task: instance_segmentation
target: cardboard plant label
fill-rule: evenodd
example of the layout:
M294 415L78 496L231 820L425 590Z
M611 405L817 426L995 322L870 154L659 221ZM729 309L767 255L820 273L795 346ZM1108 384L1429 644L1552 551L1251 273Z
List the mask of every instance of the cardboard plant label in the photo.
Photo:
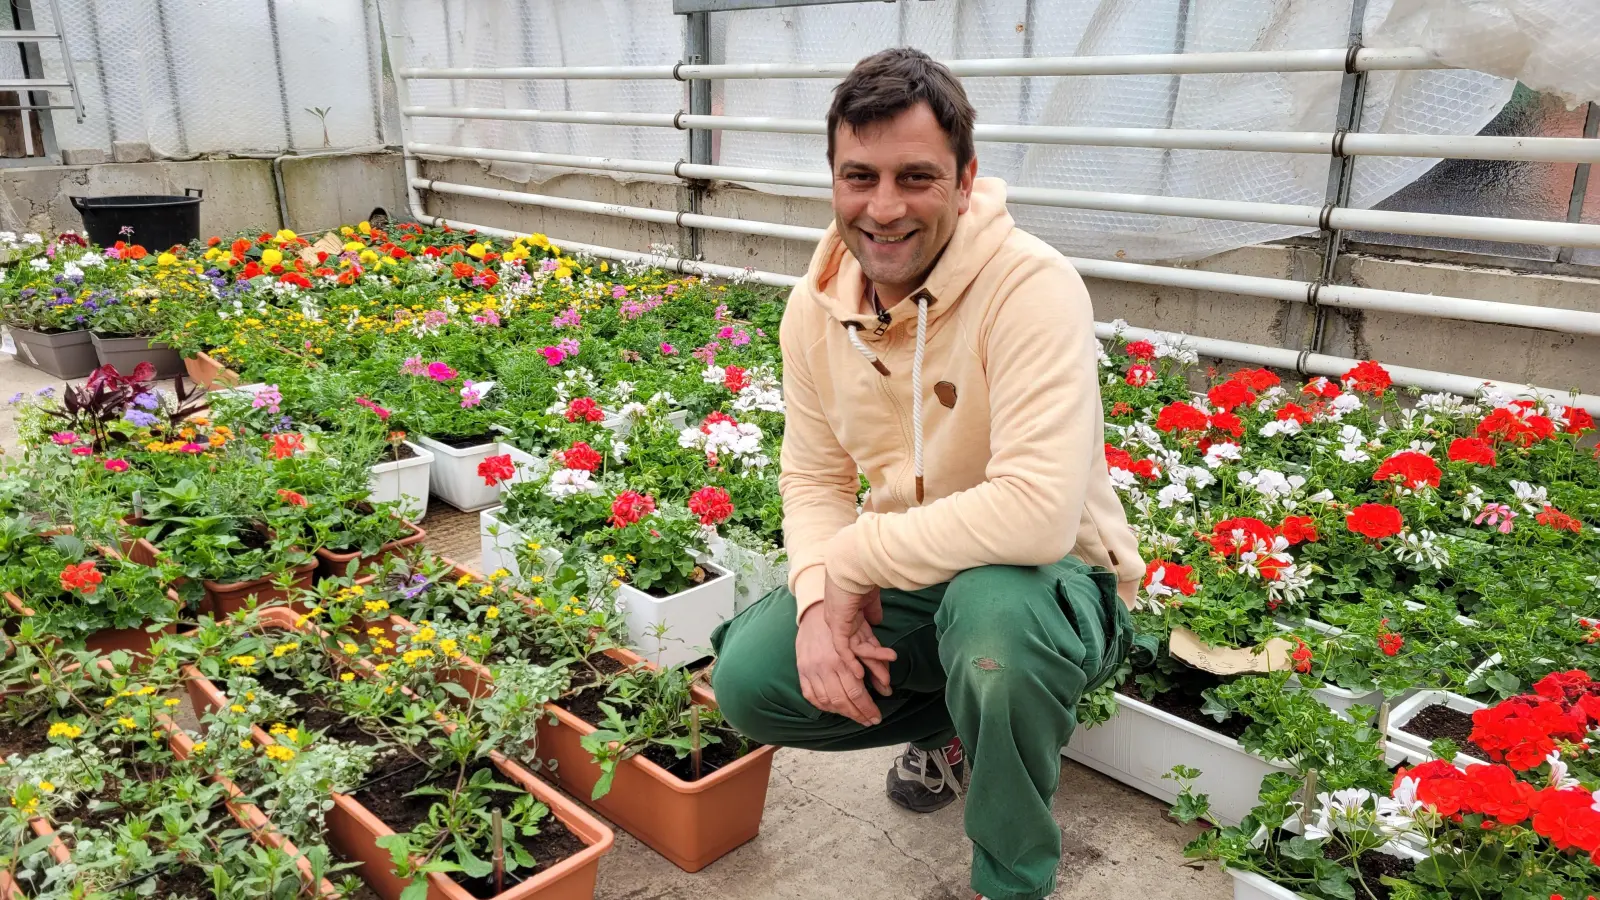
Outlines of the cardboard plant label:
M1289 669L1292 662L1291 655L1297 645L1287 640L1275 637L1260 645L1247 648L1213 647L1202 643L1195 633L1179 626L1170 633L1169 650L1171 656L1199 669L1218 675L1232 675L1246 673L1262 673Z

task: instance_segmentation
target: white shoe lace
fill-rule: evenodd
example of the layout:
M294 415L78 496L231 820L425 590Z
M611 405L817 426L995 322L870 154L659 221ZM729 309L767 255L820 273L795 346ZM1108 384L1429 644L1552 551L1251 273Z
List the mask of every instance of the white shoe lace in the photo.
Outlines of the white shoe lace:
M903 780L916 780L933 793L941 793L947 785L960 797L962 792L961 785L942 749L929 751L914 747L907 747L907 752L896 761L896 773ZM937 781L928 772L930 760L937 771ZM920 765L920 771L912 771L906 767L907 762Z

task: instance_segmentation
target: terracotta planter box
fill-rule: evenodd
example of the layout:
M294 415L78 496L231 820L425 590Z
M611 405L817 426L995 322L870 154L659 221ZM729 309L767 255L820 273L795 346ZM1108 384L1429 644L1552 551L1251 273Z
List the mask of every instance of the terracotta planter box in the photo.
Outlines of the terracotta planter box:
M103 629L86 636L84 643L84 649L104 655L121 650L139 656L147 656L151 645L160 638L176 634L177 627L175 620L156 631L147 630L148 622L136 627ZM113 558L124 555L131 561L148 566L154 566L155 551L152 545L142 539L125 543L122 554L108 547L98 547L97 551L104 557ZM31 617L36 613L11 591L4 591L0 596L15 614L21 617ZM165 592L169 600L173 602L175 613L181 613L184 605L182 600L172 588L168 587Z
M191 357L183 357L184 366L190 380L202 387L209 389L219 385L230 386L238 385L240 376L204 352L199 352Z
M402 524L410 532L403 537L383 544L377 553L363 556L359 552L339 553L323 548L316 549L317 565L317 574L322 577L343 577L347 572L349 563L359 557L360 561L356 571L357 575L366 574L368 568L382 563L395 553L419 543L426 537L426 531L413 523L402 520Z
M77 378L89 375L99 364L89 332L85 330L53 333L37 332L8 325L14 339L19 361L59 378Z
M91 333L91 339L99 364L114 366L119 373L130 373L142 362L149 362L156 370L157 377L169 377L185 372L184 362L178 353L168 345L143 336L123 337L104 337Z
M552 703L544 708L557 722L541 716L535 750L542 760L557 763L553 775L560 786L688 873L698 871L758 836L775 748L764 746L695 782L684 781L642 756L632 756L617 767L610 792L598 800L589 799L602 773L580 739L599 729ZM449 676L476 697L492 692L492 676L486 668L467 661ZM607 655L628 666L644 664L642 657L625 650L609 650ZM715 694L698 684L692 689L695 702L715 709ZM459 574L477 574L457 567Z
M546 805L561 823L587 847L583 851L497 895L496 900L593 900L600 856L610 851L615 838L610 829L583 809L579 804L538 780L523 767L495 752L489 757L502 776ZM327 812L328 844L349 860L359 863L358 874L384 900L396 900L412 881L394 875L389 853L377 845L377 839L394 832L351 796L333 792L334 808ZM196 711L202 714L221 708L229 702L216 685L192 667L186 667L186 686ZM428 900L473 900L473 895L444 873L429 874ZM292 631L292 619L269 612L262 621ZM251 730L256 743L266 746L274 743L273 738L257 726Z
M288 590L279 588L271 577L225 584L203 579L204 597L201 603L201 612L210 614L215 618L221 618L246 607L248 597L254 596L258 605L276 601L287 600L291 594L310 589L313 585L318 561L314 559L294 568L295 578ZM303 604L296 603L291 605L303 612Z

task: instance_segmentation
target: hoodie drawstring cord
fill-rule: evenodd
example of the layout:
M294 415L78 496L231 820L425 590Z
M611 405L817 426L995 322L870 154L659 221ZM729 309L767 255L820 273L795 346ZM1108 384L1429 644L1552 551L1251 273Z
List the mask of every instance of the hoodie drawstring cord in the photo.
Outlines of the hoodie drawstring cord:
M928 296L920 292L917 297L917 323L912 374L913 458L916 502L920 504L924 497L923 438L922 407L923 403L922 378L922 366L925 352ZM847 323L847 333L852 346L883 376L887 377L891 373L877 356L861 339L858 333L860 326L854 323Z

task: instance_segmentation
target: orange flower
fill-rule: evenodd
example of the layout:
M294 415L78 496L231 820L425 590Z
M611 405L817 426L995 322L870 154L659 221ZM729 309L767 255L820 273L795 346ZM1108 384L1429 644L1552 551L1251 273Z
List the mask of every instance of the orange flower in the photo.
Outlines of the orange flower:
M80 590L83 595L87 596L95 593L99 584L103 581L103 577L96 569L93 561L85 561L65 567L60 574L59 579L63 590L70 591Z
M277 489L278 496L288 504L293 506L304 507L308 506L308 502L303 495L288 489Z

